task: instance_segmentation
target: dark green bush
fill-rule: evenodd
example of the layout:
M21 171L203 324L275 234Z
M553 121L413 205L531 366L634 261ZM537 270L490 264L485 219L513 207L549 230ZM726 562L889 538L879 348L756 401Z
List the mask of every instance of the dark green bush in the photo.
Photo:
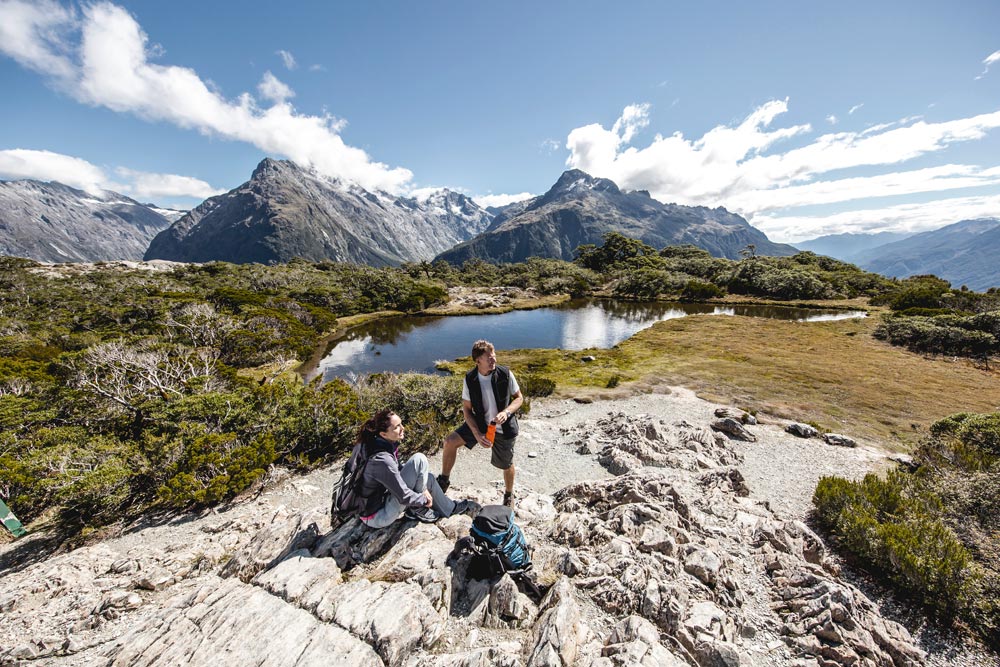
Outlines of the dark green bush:
M876 339L885 340L894 345L903 346L912 351L978 358L984 358L1000 349L997 339L993 334L956 325L969 319L946 316L933 318L921 317L885 317L872 333Z
M841 545L867 565L919 599L946 619L957 617L982 638L995 644L1000 640L1000 517L1000 505L995 501L1000 494L1000 413L981 414L959 413L933 423L929 435L915 452L916 472L893 471L883 480L871 474L859 483L826 476L818 483L813 500L819 522L839 536Z
M531 373L519 373L517 377L519 385L524 396L529 397L543 397L551 395L555 389L556 385L555 381L547 377Z
M685 285L681 293L682 299L689 300L703 300L725 296L725 292L715 284L694 280L689 280Z
M941 501L930 492L917 485L906 473L891 472L885 480L870 474L861 482L852 482L834 477L825 477L820 480L813 498L821 523L836 533L844 545L867 564L888 575L897 585L911 593L944 618L951 619L969 606L975 584L969 553L936 513Z

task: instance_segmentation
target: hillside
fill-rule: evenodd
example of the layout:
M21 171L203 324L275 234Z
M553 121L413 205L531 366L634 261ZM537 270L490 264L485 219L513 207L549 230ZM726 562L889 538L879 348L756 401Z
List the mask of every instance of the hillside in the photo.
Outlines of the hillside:
M23 257L45 262L84 262L141 259L151 239L171 223L164 214L174 213L142 204L123 195L108 190L95 195L56 182L21 181L0 181L0 255Z

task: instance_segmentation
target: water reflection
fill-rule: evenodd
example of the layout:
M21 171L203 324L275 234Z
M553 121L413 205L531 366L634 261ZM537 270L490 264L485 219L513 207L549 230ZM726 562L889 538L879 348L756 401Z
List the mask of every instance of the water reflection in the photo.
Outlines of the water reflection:
M500 349L547 348L574 350L611 347L658 321L696 314L761 317L803 321L825 321L864 316L864 312L822 311L777 306L688 304L657 302L625 302L609 300L578 300L558 307L493 315L442 317L398 317L379 320L354 328L339 340L319 363L317 370L326 380L336 377L352 378L364 374L388 371L411 371L433 373L435 362L442 359L450 360L469 354L472 342L479 338L489 338Z

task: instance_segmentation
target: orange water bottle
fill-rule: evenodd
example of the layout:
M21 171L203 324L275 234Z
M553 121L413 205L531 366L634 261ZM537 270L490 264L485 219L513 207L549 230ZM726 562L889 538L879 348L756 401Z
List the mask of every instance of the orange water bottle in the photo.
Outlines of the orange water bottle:
M492 420L489 424L487 429L486 438L490 443L494 442L496 430L497 425L495 420Z

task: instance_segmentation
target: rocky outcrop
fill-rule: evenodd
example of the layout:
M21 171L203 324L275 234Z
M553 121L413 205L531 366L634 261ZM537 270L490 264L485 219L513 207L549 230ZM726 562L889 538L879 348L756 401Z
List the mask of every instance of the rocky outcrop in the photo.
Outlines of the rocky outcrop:
M210 515L185 543L164 551L149 550L139 541L123 553L102 545L81 549L5 575L0 582L0 612L17 643L1 649L0 665L44 657L46 665L388 665L394 667L555 667L795 665L905 667L921 664L924 657L901 626L882 617L873 602L840 578L820 538L800 521L782 521L748 495L735 442L705 426L613 413L582 425L575 445L590 445L622 474L603 480L571 484L552 495L527 494L518 501L517 518L533 548L533 577L544 595L534 598L508 575L488 582L470 577L470 553L462 548L472 520L458 515L431 525L402 520L383 530L369 530L355 519L332 528L322 510L295 513L279 510L237 521Z

